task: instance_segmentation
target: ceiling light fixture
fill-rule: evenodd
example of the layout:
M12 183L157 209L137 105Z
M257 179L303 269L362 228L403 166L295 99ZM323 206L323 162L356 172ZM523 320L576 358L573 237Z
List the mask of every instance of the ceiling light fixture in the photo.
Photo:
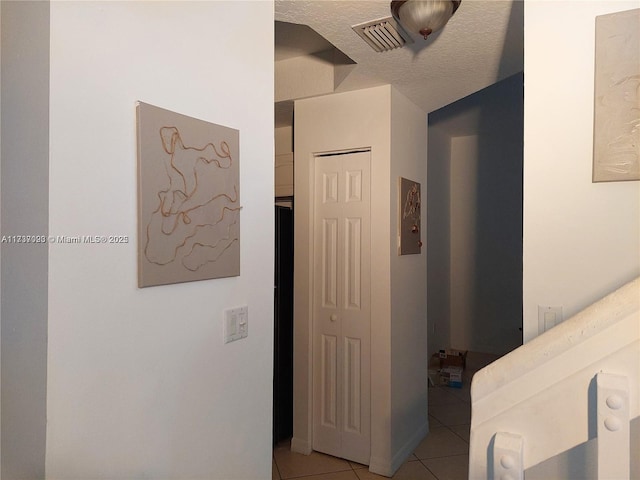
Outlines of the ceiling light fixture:
M393 0L391 3L391 10L393 17L409 31L413 33L420 34L426 40L431 33L440 29L445 26L448 21L458 8L462 0Z

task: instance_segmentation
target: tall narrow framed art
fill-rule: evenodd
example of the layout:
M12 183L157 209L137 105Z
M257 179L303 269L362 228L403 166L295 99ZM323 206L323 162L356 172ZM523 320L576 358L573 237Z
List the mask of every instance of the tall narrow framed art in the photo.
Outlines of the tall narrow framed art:
M421 184L399 176L398 185L399 198L398 201L398 255L416 254L420 254L422 245L421 234Z

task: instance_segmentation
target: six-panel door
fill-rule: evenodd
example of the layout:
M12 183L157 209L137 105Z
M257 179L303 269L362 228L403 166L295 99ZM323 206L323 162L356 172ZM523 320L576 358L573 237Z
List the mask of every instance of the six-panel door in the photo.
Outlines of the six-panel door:
M364 464L368 464L370 455L370 247L371 240L370 223L370 151L315 157L314 207L313 360L313 449Z

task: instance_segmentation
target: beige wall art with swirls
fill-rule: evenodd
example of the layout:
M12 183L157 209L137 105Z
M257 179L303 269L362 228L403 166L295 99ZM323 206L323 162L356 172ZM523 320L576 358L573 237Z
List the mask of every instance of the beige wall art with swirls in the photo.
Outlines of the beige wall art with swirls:
M239 167L239 134L237 130L176 113L137 101L138 196L138 286L143 287L240 275L240 208Z

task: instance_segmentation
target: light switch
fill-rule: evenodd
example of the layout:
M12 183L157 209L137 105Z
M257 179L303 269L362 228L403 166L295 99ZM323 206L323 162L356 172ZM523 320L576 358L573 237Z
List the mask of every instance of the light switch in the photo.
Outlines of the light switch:
M248 333L248 307L244 306L239 308L238 317L238 332L241 338L247 337Z
M248 306L243 306L225 310L224 315L224 343L227 343L247 337L248 333Z
M544 327L545 331L548 330L554 326L555 326L556 322L556 316L555 312L551 311L548 311L544 313Z
M562 322L563 318L562 310L562 306L557 307L549 306L542 306L538 305L538 333L541 334L546 331L552 328Z

